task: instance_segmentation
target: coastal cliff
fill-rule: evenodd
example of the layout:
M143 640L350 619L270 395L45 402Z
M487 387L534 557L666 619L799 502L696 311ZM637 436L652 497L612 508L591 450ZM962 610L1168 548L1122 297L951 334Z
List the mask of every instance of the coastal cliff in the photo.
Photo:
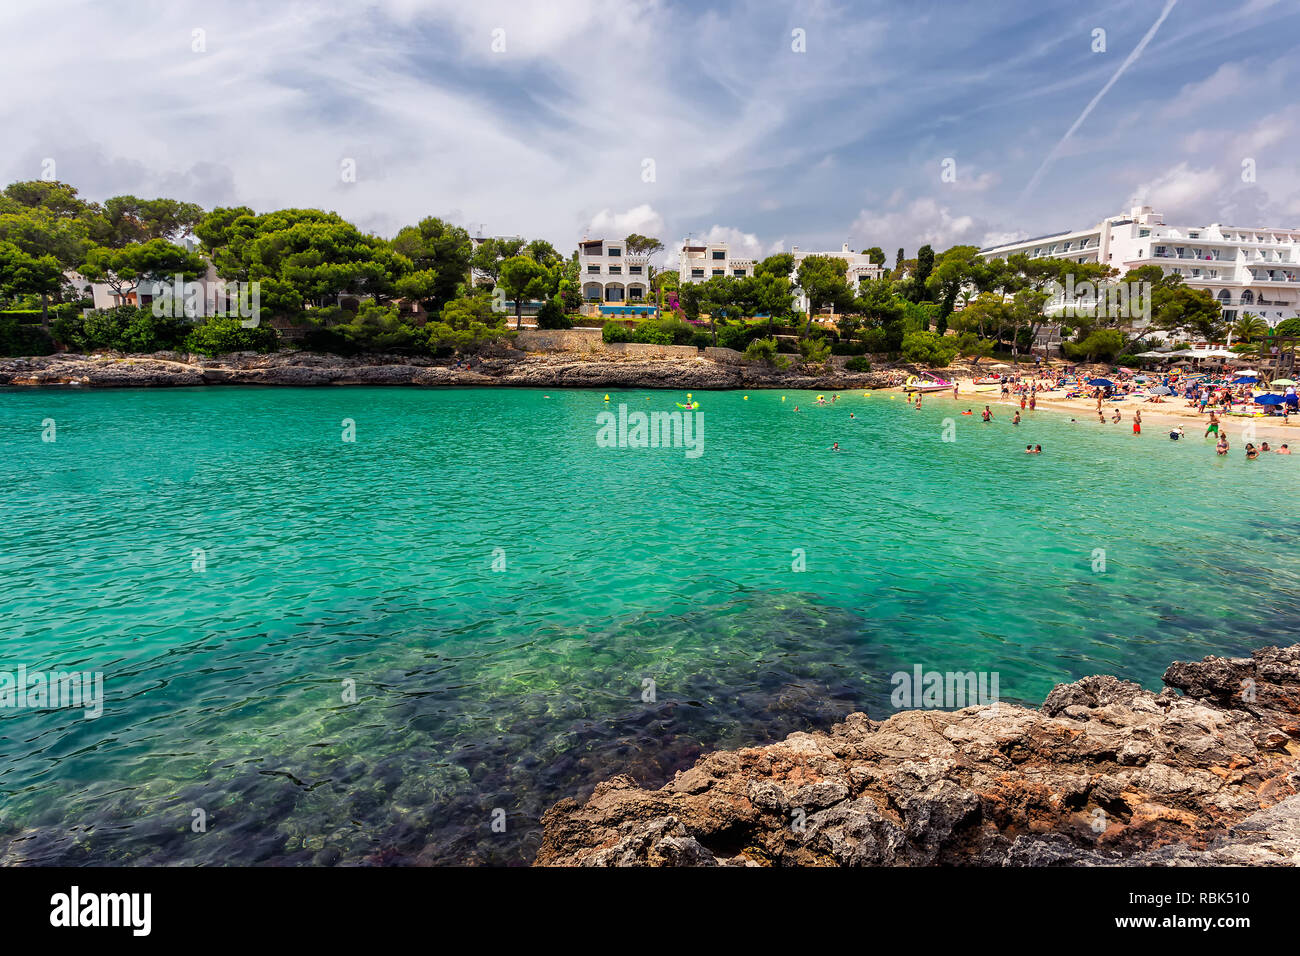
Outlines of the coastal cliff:
M517 352L474 360L470 368L436 360L397 356L344 357L308 352L285 352L267 355L241 354L210 359L174 354L146 356L89 356L68 354L36 358L0 359L0 386L175 387L214 385L310 386L347 385L482 386L608 388L723 389L776 387L795 389L826 389L879 388L889 384L888 372L852 373L834 366L821 373L782 370L755 364L714 361L703 357L686 359L643 359L624 357L578 357L562 354L535 355Z
M1039 710L1003 704L952 711L906 711L880 722L857 712L825 733L796 733L776 744L708 754L659 790L644 790L625 775L600 783L585 804L563 799L543 816L544 838L535 865L634 866L795 865L1296 865L1300 861L1300 652L1300 645L1264 648L1245 659L1208 658L1169 666L1159 695L1107 675L1056 686Z

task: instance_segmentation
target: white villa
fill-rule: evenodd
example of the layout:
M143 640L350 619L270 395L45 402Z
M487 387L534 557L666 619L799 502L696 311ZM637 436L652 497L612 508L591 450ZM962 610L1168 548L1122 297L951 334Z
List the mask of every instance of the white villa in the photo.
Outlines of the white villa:
M688 241L682 245L679 255L679 277L681 282L702 282L717 275L741 278L754 275L755 259L748 257L732 257L727 242L693 243ZM797 283L797 269L803 259L812 255L841 258L847 262L846 279L854 290L863 279L880 279L886 272L885 266L872 263L866 254L852 252L846 242L838 252L812 252L792 247L791 252L794 260L791 281ZM794 306L797 311L808 311L808 301L802 290L797 290Z
M1129 214L1107 219L1089 228L1036 237L983 249L979 252L984 259L1004 258L1013 254L1066 259L1077 262L1102 262L1124 273L1139 266L1158 265L1167 273L1180 273L1189 288L1207 290L1221 305L1225 319L1232 322L1247 311L1273 325L1300 314L1300 230L1268 227L1228 227L1217 223L1206 226L1169 226L1150 206L1134 205Z
M623 240L584 239L578 245L578 261L583 300L591 302L616 303L641 303L649 300L650 256L645 254L628 254Z

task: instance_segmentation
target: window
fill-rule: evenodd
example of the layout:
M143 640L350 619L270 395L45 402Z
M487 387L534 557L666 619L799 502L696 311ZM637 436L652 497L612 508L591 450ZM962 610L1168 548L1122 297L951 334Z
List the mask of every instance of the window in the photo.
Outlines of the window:
M1200 238L1200 233L1196 231L1189 231L1189 238L1196 239Z
M636 275L641 275L643 271L643 267L640 265L629 265L629 274Z
M740 269L733 269L733 277L746 277L746 270L742 268Z
M1151 235L1151 231L1148 229L1140 229L1139 233L1139 237L1148 237Z
M621 247L608 247L607 255L612 257L616 257L621 255Z
M727 257L725 251L721 250L714 250L712 253L712 260L723 260Z
M600 266L597 264L590 264L587 268L588 274L600 274Z
M720 276L724 275L725 270L721 269L712 269L712 276Z
M613 275L617 275L622 273L622 269L620 265L609 265L609 274Z
M701 268L693 268L691 271L691 278L702 278L704 275L704 270Z

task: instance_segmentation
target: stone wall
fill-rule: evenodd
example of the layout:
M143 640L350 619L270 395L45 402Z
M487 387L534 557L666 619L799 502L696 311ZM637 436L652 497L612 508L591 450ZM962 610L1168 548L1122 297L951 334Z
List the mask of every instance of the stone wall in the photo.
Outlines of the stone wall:
M742 353L733 349L721 347L705 347L702 352L704 357L713 361L728 364L739 364L743 363L743 358Z
M694 346L663 345L642 343L610 343L604 347L612 354L619 354L634 358L651 358L690 359L699 357L699 349Z
M525 351L558 352L607 352L607 347L603 341L601 330L565 329L567 330L531 330L521 331L515 340L516 347Z

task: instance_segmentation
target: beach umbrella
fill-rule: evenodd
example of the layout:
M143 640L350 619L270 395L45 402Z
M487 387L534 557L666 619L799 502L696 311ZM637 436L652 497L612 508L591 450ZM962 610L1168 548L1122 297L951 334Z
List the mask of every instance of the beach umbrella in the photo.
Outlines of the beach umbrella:
M1274 379L1271 384L1274 386L1294 386L1297 384L1294 380L1283 378L1279 379Z
M1166 386L1161 385L1150 390L1150 393L1154 395L1168 395L1173 394L1173 390Z
M1104 378L1094 378L1088 380L1086 384L1097 386L1109 387L1114 384L1112 381Z
M1279 405L1285 403L1286 399L1284 396L1273 394L1264 394L1254 398L1254 404L1261 405Z
M1237 385L1244 384L1256 384L1260 381L1257 377L1251 376L1239 376L1232 380L1231 384Z

